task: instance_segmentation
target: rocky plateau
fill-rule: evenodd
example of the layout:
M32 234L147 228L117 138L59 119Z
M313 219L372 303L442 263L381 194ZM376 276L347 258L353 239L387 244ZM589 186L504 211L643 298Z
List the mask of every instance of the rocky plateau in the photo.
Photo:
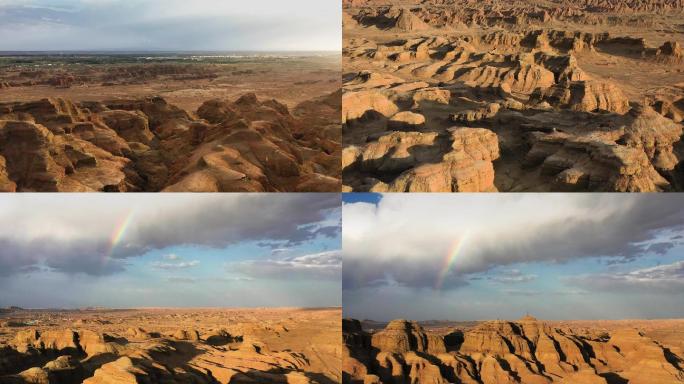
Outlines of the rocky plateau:
M236 383L329 384L341 381L340 309L174 309L108 310L100 309L61 311L15 310L0 315L0 384L83 384Z
M517 383L546 384L550 383L583 384L673 384L684 382L684 355L681 347L683 323L679 321L608 322L562 323L539 321L529 315L517 321L500 320L480 322L468 328L448 327L425 330L419 323L396 319L377 331L366 331L358 320L343 319L344 356L343 361L343 383L356 384L382 383L387 384L414 383L512 384ZM669 335L662 342L661 337L665 328ZM653 327L656 323L666 327Z
M684 59L681 39L684 4L680 1L650 0L513 1L435 0L414 1L344 0L343 81L342 109L343 139L342 167L344 191L406 192L571 191L649 192L684 191L684 149L682 122L684 115Z

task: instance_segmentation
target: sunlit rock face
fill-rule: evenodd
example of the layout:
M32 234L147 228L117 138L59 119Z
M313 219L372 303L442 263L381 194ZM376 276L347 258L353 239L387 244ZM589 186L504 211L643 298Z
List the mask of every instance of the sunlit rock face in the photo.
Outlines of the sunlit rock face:
M344 0L343 5L343 111L343 190L362 192L452 192L527 191L652 192L684 190L682 122L684 115L684 88L677 84L684 82L684 65L681 43L670 35L664 41L651 42L650 37L666 25L673 31L681 24L682 3L662 1L556 1L551 4L540 1L499 1L438 0L395 2L380 0ZM466 128L479 130L469 132L465 140L453 136L454 130Z
M364 332L358 320L346 319L343 331L345 346L343 373L344 383L389 383L404 382L427 383L481 383L485 384L520 383L610 383L617 379L631 383L684 383L684 370L678 365L682 358L635 329L623 328L607 332L598 327L591 329L556 328L529 315L518 321L485 321L466 331L454 330L427 331L416 323L404 320L394 320L383 329L373 333Z
M0 325L0 383L64 384L161 383L299 383L322 384L341 381L340 309L261 309L257 310L185 309L179 310L157 309L153 310L97 310L58 312L40 311L34 326L13 327L18 321ZM27 312L16 311L5 316L22 318L27 316Z
M301 103L293 110L275 100L261 100L253 93L246 94L236 100L215 99L204 102L193 115L157 97L138 99L75 103L59 98L44 99L36 102L0 103L0 191L43 191L66 192L99 191L119 192L132 191L262 192L291 191L333 192L340 190L340 92L329 95Z

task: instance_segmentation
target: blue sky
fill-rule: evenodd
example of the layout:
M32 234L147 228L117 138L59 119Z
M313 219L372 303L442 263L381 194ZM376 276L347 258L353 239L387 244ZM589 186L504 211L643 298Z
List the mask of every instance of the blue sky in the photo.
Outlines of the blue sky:
M492 319L516 319L528 313L543 319L594 319L683 317L684 312L684 197L677 195L564 194L387 194L343 197L343 247L344 251L343 302L345 316L383 320L396 318L469 320Z
M154 194L116 195L27 194L0 196L0 245L0 306L16 305L30 308L102 306L111 307L182 307L339 306L341 299L340 207L338 194L178 194L163 196ZM133 217L117 242L111 242L124 217Z
M339 0L260 0L248 1L212 0L0 0L0 51L73 50L178 50L185 51L202 50L310 51L341 51L341 8Z
M376 193L344 193L342 196L343 203L369 203L376 204L380 202L382 198L382 194Z

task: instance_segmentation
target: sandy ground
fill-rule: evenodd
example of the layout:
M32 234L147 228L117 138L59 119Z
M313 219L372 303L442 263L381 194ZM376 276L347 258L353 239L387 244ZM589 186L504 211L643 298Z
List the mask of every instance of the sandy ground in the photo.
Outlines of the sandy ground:
M99 101L115 99L132 99L150 96L159 96L191 113L205 101L214 98L233 100L246 93L254 92L261 98L274 98L291 107L303 101L334 92L341 87L340 76L340 56L331 55L320 57L304 57L289 59L256 59L240 61L224 64L207 64L203 63L181 64L193 66L199 71L206 71L217 76L215 78L185 79L181 76L176 77L163 74L152 77L132 77L129 82L104 85L99 75L114 67L125 72L128 67L138 67L138 64L126 64L87 66L73 64L61 66L57 69L38 67L47 73L43 76L48 79L58 73L70 73L78 78L70 88L63 88L49 84L21 85L0 89L0 102L29 101L49 97L60 97L74 101ZM26 68L0 67L0 82L7 81L22 84L21 76L17 74ZM145 64L153 72L156 64ZM83 81L79 76L90 77Z

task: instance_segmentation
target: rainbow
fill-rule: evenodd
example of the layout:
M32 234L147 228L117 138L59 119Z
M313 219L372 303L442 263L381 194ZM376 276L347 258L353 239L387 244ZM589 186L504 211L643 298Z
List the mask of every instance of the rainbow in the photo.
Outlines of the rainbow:
M119 244L124 237L128 228L129 228L131 222L134 215L134 212L131 210L124 216L119 221L115 227L110 237L109 248L106 257L109 258L112 256L113 252Z
M449 249L448 253L444 259L443 264L438 274L435 284L435 290L441 290L442 287L447 276L452 269L459 254L462 250L470 232L466 232L466 233L454 242Z

